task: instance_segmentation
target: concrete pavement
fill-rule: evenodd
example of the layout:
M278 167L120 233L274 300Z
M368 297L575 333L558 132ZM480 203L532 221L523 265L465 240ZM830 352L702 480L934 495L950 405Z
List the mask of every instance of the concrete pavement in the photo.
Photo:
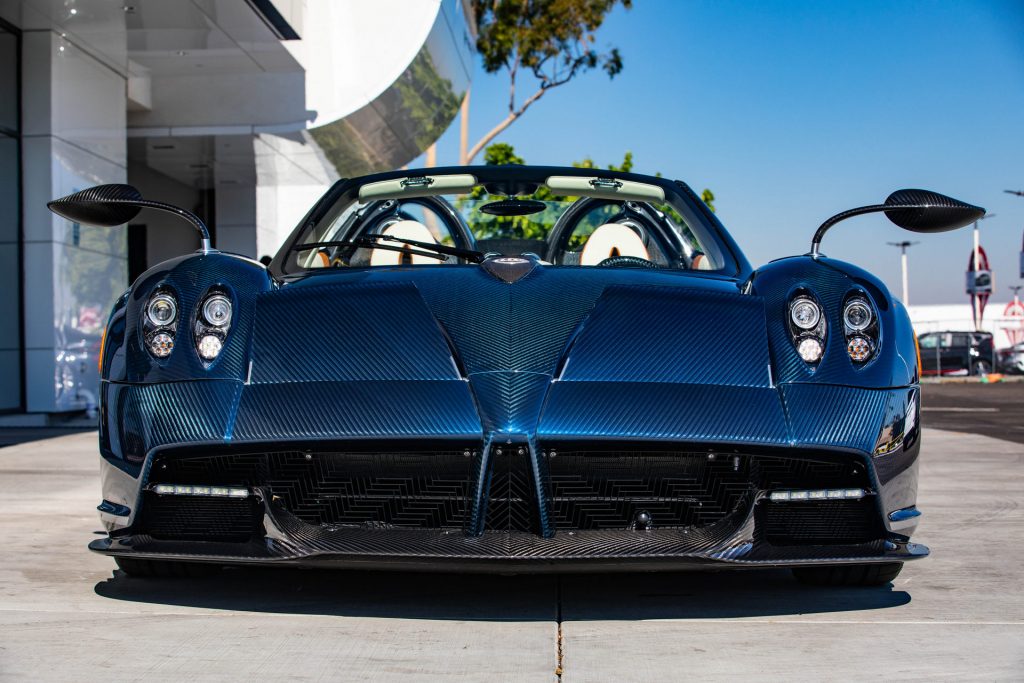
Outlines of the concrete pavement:
M932 558L909 564L893 586L879 589L815 589L799 586L783 571L547 577L503 577L238 569L207 579L168 581L129 579L83 547L100 529L94 509L99 499L94 433L0 448L0 534L5 546L0 556L0 679L123 680L235 679L261 677L335 680L406 677L419 680L555 680L561 648L562 681L651 680L728 677L865 679L930 678L1020 679L1024 670L1023 540L1024 446L981 436L926 430L920 502L925 515L916 539L932 547Z

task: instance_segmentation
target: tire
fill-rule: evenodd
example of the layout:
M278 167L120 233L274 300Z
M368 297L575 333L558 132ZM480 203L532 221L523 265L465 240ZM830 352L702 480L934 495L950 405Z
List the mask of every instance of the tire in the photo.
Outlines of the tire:
M139 578L195 578L213 575L221 571L221 566L212 564L154 560L125 557L114 557L115 561L119 569L129 576Z
M973 369L973 374L977 376L988 375L991 371L988 362L984 361L979 361L974 364Z
M840 565L834 566L793 568L793 573L797 581L805 585L820 586L857 586L868 587L885 585L897 577L903 568L903 562L894 563Z

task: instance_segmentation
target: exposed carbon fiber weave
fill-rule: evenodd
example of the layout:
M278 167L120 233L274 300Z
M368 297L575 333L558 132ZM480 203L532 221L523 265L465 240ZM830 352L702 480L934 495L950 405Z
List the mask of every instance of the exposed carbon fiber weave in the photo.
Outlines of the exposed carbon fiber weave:
M280 290L258 296L252 355L251 383L330 381L418 380L457 379L459 375L441 330L414 286L409 283L377 283Z
M421 381L331 382L303 382L283 384L248 385L242 395L233 435L233 441L250 441L322 439L438 437L481 440L482 429L465 380L425 380Z
M767 387L771 385L763 306L759 297L677 288L645 286L615 286L607 288L584 323L573 344L561 379L565 381L589 380L597 381L652 382Z
M486 431L507 434L529 434L534 432L542 405L551 379L550 375L533 373L497 372L482 372L470 375L470 381L476 396L482 422Z
M766 444L781 444L787 441L786 424L778 394L772 388L661 383L560 381L553 384L537 431L540 439L620 438L693 441L712 443L739 442Z
M881 431L888 424L892 424L892 417L905 411L907 390L878 391L853 387L831 386L827 388L808 384L791 384L780 387L790 421L792 437L795 443L852 448L868 453L873 453Z
M101 389L104 397L101 414L101 443L108 438L111 452L107 457L136 476L148 452L153 448L168 444L223 440L229 432L231 414L242 387L240 382L227 380L200 382L179 382L151 385L128 385L103 381Z

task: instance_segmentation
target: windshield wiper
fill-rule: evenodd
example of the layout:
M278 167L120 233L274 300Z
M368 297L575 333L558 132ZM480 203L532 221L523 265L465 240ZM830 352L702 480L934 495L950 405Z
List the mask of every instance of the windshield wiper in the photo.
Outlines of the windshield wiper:
M434 252L423 251L396 246L380 244L372 240L359 238L361 239L349 241L328 241L308 243L296 245L290 250L295 251L304 251L328 247L355 247L387 250L428 257L442 261L446 260L447 257Z
M446 260L441 254L454 256L466 259L474 263L480 263L485 255L481 252L434 243L430 243L380 234L371 233L350 241L330 241L310 243L293 246L292 251L302 251L324 247L350 247L371 248L401 252L424 256L441 260ZM377 240L404 244L408 247L403 247L381 244ZM409 245L421 249L408 249Z
M482 252L454 247L436 243L429 243L410 239L402 238L381 234L372 233L363 236L362 239L373 240L378 240L401 243L429 250L435 251L439 253L455 256L469 260L475 263L479 263L483 260L484 256ZM377 245L377 248L384 248L386 245Z

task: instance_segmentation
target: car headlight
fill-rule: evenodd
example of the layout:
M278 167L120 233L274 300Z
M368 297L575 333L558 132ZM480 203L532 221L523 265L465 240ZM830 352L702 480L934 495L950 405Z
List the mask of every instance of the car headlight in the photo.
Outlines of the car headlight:
M812 363L816 363L821 357L823 353L823 347L820 341L813 337L802 338L797 346L798 353L805 362Z
M142 317L142 328L145 345L152 356L158 359L167 358L173 350L178 321L178 304L173 292L165 288L161 288L154 291L146 303Z
M842 318L848 356L856 366L862 365L871 359L877 351L879 336L879 331L877 319L873 306L863 291L855 291L848 294L844 302L842 312Z
M821 359L824 352L827 328L822 307L809 291L801 291L796 293L790 301L788 307L789 330L795 349L802 360L810 365L816 365Z
M845 326L854 331L861 331L867 328L871 323L874 317L869 304L865 300L858 298L853 298L848 301L844 307L843 316Z
M820 308L812 299L805 297L796 298L791 304L790 309L790 318L797 327L804 330L811 330L817 327L822 317Z
M215 286L209 290L200 300L195 317L193 329L193 335L196 351L202 360L211 363L218 358L226 343L228 333L231 326L233 314L233 305L229 294L223 287Z
M174 343L173 337L169 334L165 332L159 332L152 336L149 341L149 349L152 354L159 358L164 358L168 356L173 349Z
M215 294L207 299L203 305L202 310L203 317L206 323L215 327L220 328L226 327L230 323L232 314L232 306L230 301L226 296L219 294Z
M174 299L170 294L164 293L158 293L151 298L146 309L148 319L151 324L156 327L163 327L172 325L175 321L177 316L177 305Z
M197 346L198 354L205 360L212 361L218 356L223 346L222 340L216 334L207 334L200 339Z

